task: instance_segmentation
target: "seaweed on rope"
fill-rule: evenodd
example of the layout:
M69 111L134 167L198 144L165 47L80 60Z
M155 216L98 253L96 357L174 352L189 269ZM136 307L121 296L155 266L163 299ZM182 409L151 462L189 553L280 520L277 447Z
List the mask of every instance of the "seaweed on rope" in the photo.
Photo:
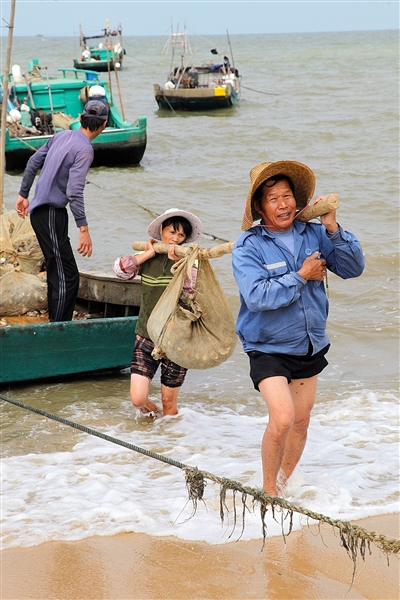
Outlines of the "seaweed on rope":
M240 492L242 501L241 516L242 529L238 540L242 537L245 526L245 513L249 508L247 504L248 497L252 497L253 511L257 503L259 504L263 542L261 552L265 546L267 535L266 515L270 508L273 519L277 522L276 513L281 512L281 530L284 541L293 529L293 513L298 513L319 522L319 529L322 522L338 529L341 545L346 551L353 563L352 585L355 578L358 554L365 562L366 549L371 556L371 543L378 547L386 556L389 564L389 554L400 554L400 540L395 538L389 538L345 521L334 519L292 503L280 497L274 497L269 495L262 489L244 486L236 481L225 478L218 477L208 472L186 466L185 471L186 483L189 498L193 504L193 517L196 512L198 500L204 501L204 492L207 479L220 484L219 502L221 522L223 523L229 509L226 503L226 495L228 490L232 490L233 498L233 528L231 536L236 527L238 519L236 500L236 495ZM289 520L286 533L283 525Z

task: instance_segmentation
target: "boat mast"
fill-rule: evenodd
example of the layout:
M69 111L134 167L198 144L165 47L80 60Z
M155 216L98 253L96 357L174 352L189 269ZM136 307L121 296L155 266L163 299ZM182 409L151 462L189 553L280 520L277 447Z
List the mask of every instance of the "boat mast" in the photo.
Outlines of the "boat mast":
M8 26L8 41L5 66L4 70L3 89L3 98L1 118L0 152L0 214L4 213L3 212L4 179L5 165L5 149L6 127L7 108L8 98L8 79L10 70L11 52L14 24L15 8L16 0L12 0L11 5L10 22Z
M234 60L232 48L230 40L230 38L228 30L226 30L227 32L228 42L230 49L232 60L232 65L235 70L235 65Z

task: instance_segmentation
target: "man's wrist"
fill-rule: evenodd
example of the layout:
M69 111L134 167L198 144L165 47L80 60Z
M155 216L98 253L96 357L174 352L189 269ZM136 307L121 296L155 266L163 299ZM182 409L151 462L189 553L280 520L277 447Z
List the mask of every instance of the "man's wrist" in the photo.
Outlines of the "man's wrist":
M88 232L88 226L86 225L81 226L79 228L81 233L85 233Z
M325 226L328 233L328 234L332 235L337 232L340 228L338 223L334 224L336 225Z

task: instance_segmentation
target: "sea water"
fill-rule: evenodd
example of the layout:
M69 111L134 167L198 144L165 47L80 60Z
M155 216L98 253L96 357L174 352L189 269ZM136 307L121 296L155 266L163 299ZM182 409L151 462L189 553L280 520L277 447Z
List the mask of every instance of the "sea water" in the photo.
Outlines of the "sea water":
M144 240L151 217L173 207L186 208L201 217L206 234L200 243L205 246L238 238L251 168L260 162L290 159L306 162L317 175L316 195L339 194L338 222L360 238L366 257L366 272L358 279L343 281L331 274L328 279L330 307L328 330L331 340L328 366L321 374L305 452L287 488L287 500L335 519L349 520L398 511L398 399L398 33L383 32L231 36L231 49L224 37L192 38L193 65L212 58L211 47L231 57L243 78L242 101L232 110L194 114L159 111L152 92L152 83L166 83L171 58L163 55L164 37L125 37L124 69L111 79L116 103L122 105L127 121L146 114L148 121L148 145L140 167L90 169L84 197L94 249L91 259L76 256L80 267L92 270L109 269L117 255L130 253L132 241ZM235 528L232 495L227 493L227 515L219 520L219 486L209 480L195 514L188 498L182 470L2 402L2 519L3 547L34 545L49 540L73 540L130 531L218 543L262 537L259 512L248 501L243 532L240 515ZM179 415L155 420L138 415L129 400L128 374L4 385L0 393L169 458L252 487L262 487L260 444L269 417L262 399L249 380L247 359L239 344L231 358L215 370L189 371L179 397ZM12 61L24 68L33 56L54 75L57 68L69 66L77 52L77 41L70 38L14 38ZM228 255L212 262L235 315L240 305ZM13 209L22 173L5 174L5 209ZM267 513L268 535L279 535L282 527ZM150 399L159 403L160 382L157 374L150 388ZM70 217L70 236L75 248L78 235ZM305 517L295 517L294 527L307 523Z

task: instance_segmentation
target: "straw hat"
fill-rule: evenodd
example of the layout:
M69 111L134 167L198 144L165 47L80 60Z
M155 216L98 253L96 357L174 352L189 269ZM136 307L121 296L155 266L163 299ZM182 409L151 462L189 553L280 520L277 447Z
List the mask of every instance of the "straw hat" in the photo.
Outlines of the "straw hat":
M203 229L200 219L190 212L174 208L173 208L166 211L151 222L148 228L148 233L151 238L158 240L162 239L162 223L169 218L178 217L184 217L192 225L192 234L184 241L187 243L192 242L202 235Z
M303 209L312 198L315 188L315 176L311 169L304 164L296 161L278 161L276 162L266 162L258 165L251 169L250 174L251 186L247 197L242 225L242 230L247 231L252 225L254 221L262 218L254 206L253 201L254 194L261 184L271 177L281 174L289 177L293 184L296 201L297 209Z

